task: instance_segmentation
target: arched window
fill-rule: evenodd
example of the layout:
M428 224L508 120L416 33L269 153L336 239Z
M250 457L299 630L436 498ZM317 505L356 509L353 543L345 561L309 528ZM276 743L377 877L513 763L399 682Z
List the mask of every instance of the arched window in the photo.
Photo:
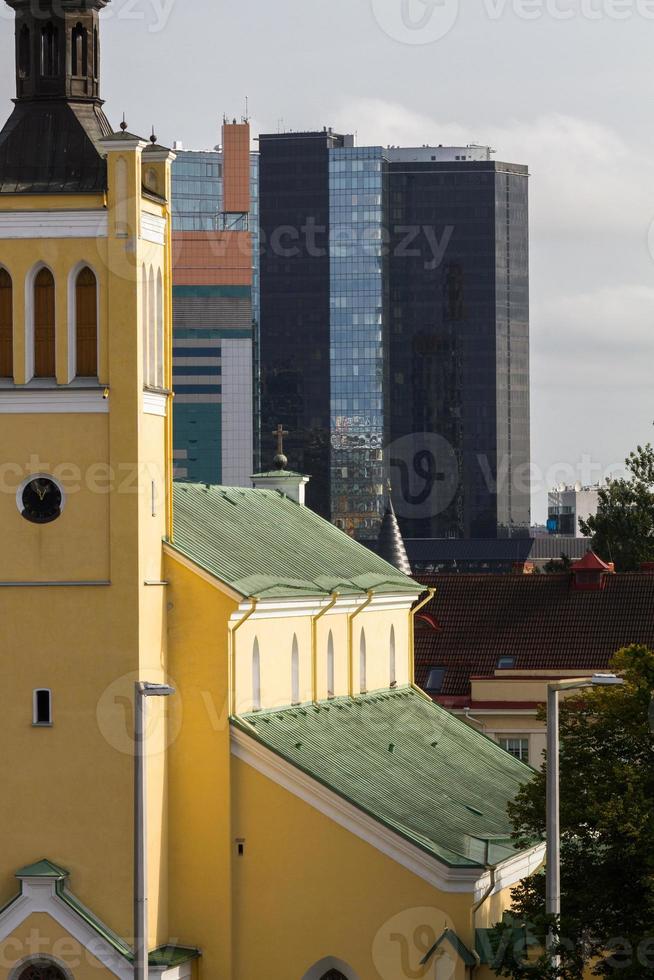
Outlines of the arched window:
M155 383L157 387L164 388L164 347L163 294L163 282L160 268L157 273L156 294L156 374Z
M6 270L0 268L0 378L13 378L13 303L12 280Z
M291 663L292 704L300 704L299 657L299 650L297 636L293 635Z
M31 74L31 34L27 25L23 25L19 33L18 46L18 69L20 78L28 78Z
M39 959L26 964L17 976L17 980L67 980L66 974L56 965L50 961Z
M71 43L71 72L73 76L86 76L88 68L88 49L87 30L79 21L72 30Z
M327 695L329 699L335 696L335 674L334 651L334 643L332 630L330 630L328 638L327 649Z
M348 980L339 970L334 969L330 970L322 976L321 980Z
M52 273L47 268L42 268L37 275L34 282L34 376L44 378L54 378L56 373L55 360L55 285Z
M258 640L256 637L253 644L252 665L252 694L253 710L261 710L261 675L260 652Z
M41 75L47 77L52 77L57 75L59 70L59 33L57 28L50 21L42 28L41 35Z
M397 683L396 672L396 651L395 630L393 624L390 631L389 658L390 664L389 662L390 687L395 687Z
M367 654L365 630L363 628L360 635L359 656L359 669L360 693L366 693L367 689Z
M97 377L98 371L98 321L97 298L97 279L90 268L85 267L78 274L75 285L76 369L77 376L84 377Z

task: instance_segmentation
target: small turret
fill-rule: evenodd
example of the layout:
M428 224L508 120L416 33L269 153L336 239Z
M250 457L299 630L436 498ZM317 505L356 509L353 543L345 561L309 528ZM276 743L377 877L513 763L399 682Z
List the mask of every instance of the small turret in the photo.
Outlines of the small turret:
M412 571L401 532L393 506L391 496L391 489L389 484L387 499L387 504L378 537L376 550L379 556L408 576L412 576Z

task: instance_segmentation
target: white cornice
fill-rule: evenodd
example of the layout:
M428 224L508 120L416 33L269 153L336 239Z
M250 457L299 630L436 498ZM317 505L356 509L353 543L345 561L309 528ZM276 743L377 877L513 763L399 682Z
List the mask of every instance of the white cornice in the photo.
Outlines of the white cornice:
M446 892L469 893L477 900L488 890L491 875L476 868L451 868L406 840L300 770L233 725L231 739L231 750L233 755L334 821L434 887ZM544 846L540 845L527 852L522 852L499 865L496 872L495 892L514 884L537 868L542 861Z
M256 611L251 618L261 620L265 619L286 618L290 616L304 617L317 615L327 605L331 603L331 596L297 599L291 598L260 599ZM366 609L367 613L380 611L409 610L415 601L415 596L403 594L382 594L375 596L372 602ZM327 612L325 616L340 615L353 612L360 607L365 594L339 596L335 605Z
M64 385L60 388L40 389L27 387L0 388L0 414L105 414L109 412L109 401L104 396L104 389L100 387L96 389L78 389Z
M143 396L143 410L145 414L153 415L161 417L166 417L168 396L162 393L149 391L144 391Z
M108 234L108 220L106 210L13 211L0 213L0 239L50 239L106 238Z

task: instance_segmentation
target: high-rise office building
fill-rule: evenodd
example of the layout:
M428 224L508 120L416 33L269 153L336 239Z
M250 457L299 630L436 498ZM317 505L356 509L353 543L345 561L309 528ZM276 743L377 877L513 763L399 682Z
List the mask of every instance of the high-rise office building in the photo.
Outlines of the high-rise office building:
M355 147L353 138L326 131L311 133L285 133L260 136L262 433L281 423L293 433L287 444L292 466L314 476L308 491L308 504L360 539L375 539L384 509L387 477L392 480L393 500L403 534L408 537L507 536L529 534L529 340L527 167L493 161L488 147Z
M257 154L251 153L249 124L232 122L223 124L222 146L210 151L187 151L176 146L177 158L173 165L173 382L175 394L174 433L175 477L215 484L249 486L254 464L254 364L258 315L257 255L258 227L257 203L258 195Z

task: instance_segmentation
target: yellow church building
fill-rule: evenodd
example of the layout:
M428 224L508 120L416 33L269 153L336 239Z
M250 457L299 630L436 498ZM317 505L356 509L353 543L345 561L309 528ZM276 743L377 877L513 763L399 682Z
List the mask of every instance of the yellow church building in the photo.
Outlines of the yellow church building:
M491 977L487 932L508 907L510 888L542 863L542 847L515 851L505 807L531 770L430 701L413 685L413 622L421 587L300 504L301 485L280 459L265 488L248 490L172 483L170 150L108 125L99 95L100 13L109 0L6 0L15 11L17 98L0 138L0 626L2 748L0 763L0 980L80 980L135 976L133 942L135 682L169 684L176 693L147 701L147 866L149 975L167 980L386 980Z

